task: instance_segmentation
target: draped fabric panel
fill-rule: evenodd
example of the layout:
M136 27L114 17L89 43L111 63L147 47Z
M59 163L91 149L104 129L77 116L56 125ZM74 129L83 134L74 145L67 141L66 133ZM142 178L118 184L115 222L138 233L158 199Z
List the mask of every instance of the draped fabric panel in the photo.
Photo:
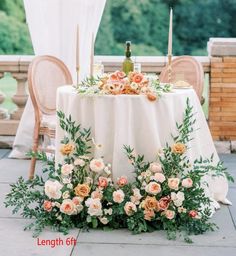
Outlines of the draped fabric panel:
M92 34L93 32L95 39L98 30L102 15L105 6L106 0L24 0L25 9L27 22L29 29L35 55L52 55L62 60L68 67L73 77L74 83L76 82L76 40L77 24L79 25L80 35L80 79L82 79L89 75L90 69L90 61ZM24 158L26 153L31 149L34 123L34 115L32 107L32 104L29 99L27 103L18 128L12 151L9 157L16 158Z

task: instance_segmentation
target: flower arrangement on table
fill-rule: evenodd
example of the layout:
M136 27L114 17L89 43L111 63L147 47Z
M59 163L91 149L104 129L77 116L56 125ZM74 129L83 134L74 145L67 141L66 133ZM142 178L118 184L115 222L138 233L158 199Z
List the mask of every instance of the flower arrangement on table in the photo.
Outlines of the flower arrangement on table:
M121 71L117 71L111 74L107 74L102 77L94 78L88 78L81 82L77 87L78 92L84 94L102 94L119 95L123 94L136 95L146 95L149 100L153 101L157 99L163 92L169 92L172 90L172 86L169 84L160 84L159 79L158 81L158 76L148 76L138 72L131 72L127 75Z
M47 226L51 226L54 230L58 230L66 234L70 228L102 228L106 229L127 228L135 233L148 232L156 230L166 230L169 239L174 239L178 231L186 233L185 242L192 242L187 234L200 234L216 228L215 224L208 222L211 215L210 200L205 194L201 184L201 179L206 175L225 175L231 179L220 161L216 166L212 164L213 159L198 158L192 166L186 156L187 146L191 136L193 121L192 108L187 101L187 106L182 124L177 124L178 136L174 137L172 146L167 144L159 154L157 159L152 162L145 162L144 156L136 155L128 145L124 147L129 161L134 167L134 181L129 183L125 175L113 181L111 175L111 164L105 164L102 158L95 159L91 157L90 152L91 146L90 129L83 129L73 121L69 115L68 119L62 112L58 112L61 127L67 135L61 142L60 152L64 157L63 162L56 167L55 162L47 157L45 153L32 153L47 164L43 171L49 173L45 181L43 177L37 176L32 180L25 180L21 177L16 183L11 185L11 191L6 197L5 205L14 207L13 214L22 209L21 215L26 218L33 218L34 222L25 228L34 230L35 237Z

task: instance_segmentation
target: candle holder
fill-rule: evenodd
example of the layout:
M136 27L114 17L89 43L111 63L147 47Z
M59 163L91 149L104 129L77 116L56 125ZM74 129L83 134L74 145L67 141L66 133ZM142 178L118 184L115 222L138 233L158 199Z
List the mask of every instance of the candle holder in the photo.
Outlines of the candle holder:
M77 83L76 81L77 84L76 85L80 84L79 83L79 74L80 68L78 66L76 69L77 79Z
M168 68L167 66L168 72L168 82L170 83L171 82L172 74L172 56L170 53L168 56Z

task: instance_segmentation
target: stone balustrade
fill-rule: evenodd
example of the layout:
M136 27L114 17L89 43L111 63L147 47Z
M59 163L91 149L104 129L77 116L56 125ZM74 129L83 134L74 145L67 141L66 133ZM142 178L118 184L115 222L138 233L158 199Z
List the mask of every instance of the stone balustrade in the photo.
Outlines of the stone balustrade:
M209 86L210 90L209 107L209 127L215 140L236 140L236 43L235 39L209 39L208 48L209 56L194 57L202 64L205 74L210 75L210 82ZM4 93L0 90L0 135L13 135L15 134L28 97L27 88L27 73L29 65L34 56L16 56L0 55L0 80L6 72L11 73L12 77L16 80L17 84L16 92L12 97L12 101L16 104L16 109L10 113L5 110L1 106L5 99ZM142 68L142 72L149 73L155 73L159 74L163 68L167 63L167 57L140 57L136 57L136 62L141 63ZM111 72L121 68L121 66L124 56L95 56L95 61L101 61L104 66L105 72Z

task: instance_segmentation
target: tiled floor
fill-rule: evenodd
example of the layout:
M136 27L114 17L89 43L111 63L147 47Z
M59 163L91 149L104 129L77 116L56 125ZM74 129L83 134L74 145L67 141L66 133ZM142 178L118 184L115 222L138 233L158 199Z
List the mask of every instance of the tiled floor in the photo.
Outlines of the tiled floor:
M107 232L103 231L98 231L82 232L79 230L72 230L68 236L64 237L62 234L46 230L40 235L39 239L32 238L32 232L23 230L24 225L30 220L24 220L18 215L11 215L11 211L3 206L4 196L9 190L9 183L15 182L18 176L27 177L29 161L25 160L14 160L6 158L10 150L0 150L0 220L0 256L14 255L19 256L38 255L42 256L47 255L53 255L94 256L104 256L111 255L116 256L120 255L125 256L153 255L178 256L178 255L197 256L201 255L216 256L226 254L230 256L236 255L236 184L230 184L229 194L228 197L233 202L233 206L222 206L220 210L216 212L213 219L219 227L219 230L199 236L193 236L194 244L188 244L184 243L182 238L179 238L175 241L170 241L166 239L164 232L157 232L138 235L132 235L128 230L119 230ZM232 175L236 178L236 153L229 155L220 155L221 159L225 161L225 163ZM62 239L63 245L56 246L55 248L40 245L43 239L58 239ZM75 246L70 244L71 238L78 240ZM40 171L40 164L37 164L37 170Z

